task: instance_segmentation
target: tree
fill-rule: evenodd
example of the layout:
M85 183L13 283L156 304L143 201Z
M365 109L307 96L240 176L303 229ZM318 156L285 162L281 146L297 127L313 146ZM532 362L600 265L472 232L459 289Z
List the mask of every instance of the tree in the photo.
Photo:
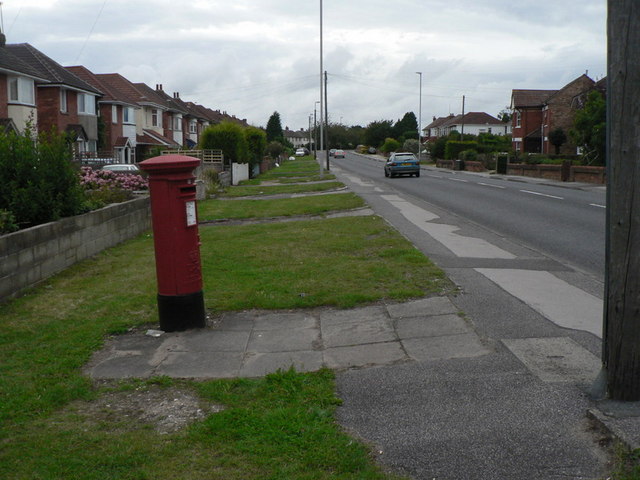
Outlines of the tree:
M245 139L246 139L249 157L249 163L252 165L259 163L264 155L267 143L266 134L262 129L250 126L244 129Z
M408 139L404 141L402 148L403 151L411 152L417 154L418 152L418 140L416 139Z
M276 141L272 141L267 145L266 150L267 154L272 158L276 161L284 151L284 147L280 142Z
M570 134L573 138L575 142L583 150L584 164L604 165L606 152L606 102L604 96L599 92L594 90L587 96L587 100L583 108L577 111L574 117L574 124Z
M278 141L282 142L284 137L281 123L280 114L275 110L267 122L266 131L267 142Z
M366 128L364 136L365 143L371 146L378 148L384 143L385 139L393 136L393 132L392 121L388 120L383 120L379 121L375 121L370 123Z
M403 118L395 123L393 127L393 134L394 138L398 139L402 136L406 138L417 138L418 123L415 114L412 112L408 112L404 114ZM414 136L410 137L407 136L407 132L413 132Z
M246 163L249 159L249 152L246 139L242 127L236 123L228 121L208 127L202 132L200 142L200 148L205 149L217 149L222 150L226 164L231 164L232 162L241 163Z
M501 121L505 123L506 123L510 122L512 118L512 114L508 108L508 107L499 112L496 117Z
M556 128L550 132L548 137L550 142L555 148L555 153L557 156L560 152L560 148L567 140L567 136L562 128Z

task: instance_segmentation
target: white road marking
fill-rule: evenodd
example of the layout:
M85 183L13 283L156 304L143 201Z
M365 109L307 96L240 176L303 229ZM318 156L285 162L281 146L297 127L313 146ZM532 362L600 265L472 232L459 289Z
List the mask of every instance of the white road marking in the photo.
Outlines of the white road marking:
M467 183L468 183L468 180L453 178L448 178L449 180L462 182Z
M552 195L544 194L539 192L535 192L526 190L520 190L520 192L536 195L545 197L563 200L565 199L562 197Z
M591 203L591 204L588 205L600 208L605 208L606 210L606 205L603 205Z
M549 272L528 270L478 268L474 269L491 280L510 294L518 298L550 320L559 326L566 328L587 331L601 338L603 325L603 301L596 297L560 279Z
M443 178L442 176L434 175L426 175L433 178Z
M436 223L430 223L434 220L439 219L438 215L416 206L396 195L382 195L381 197L400 210L404 217L425 232L441 243L458 257L475 258L485 258L512 259L516 258L514 255L489 243L483 239L463 236L455 233L459 228L458 226Z
M496 185L480 182L477 184L481 185L496 188L502 189L506 189L506 187L504 186Z

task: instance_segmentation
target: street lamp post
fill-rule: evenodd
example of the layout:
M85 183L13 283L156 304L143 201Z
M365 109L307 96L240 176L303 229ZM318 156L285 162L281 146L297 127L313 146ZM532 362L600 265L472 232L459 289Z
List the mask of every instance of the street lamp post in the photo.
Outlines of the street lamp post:
M320 150L323 151L323 125L324 121L323 110L323 58L323 4L322 0L320 0Z
M315 101L314 106L314 159L318 160L317 159L318 141L317 123L316 114L316 105L320 103L319 101Z
M419 109L418 132L418 158L420 161L421 157L421 127L422 123L421 121L422 99L422 72L417 72L415 73L419 75L420 84L419 93Z

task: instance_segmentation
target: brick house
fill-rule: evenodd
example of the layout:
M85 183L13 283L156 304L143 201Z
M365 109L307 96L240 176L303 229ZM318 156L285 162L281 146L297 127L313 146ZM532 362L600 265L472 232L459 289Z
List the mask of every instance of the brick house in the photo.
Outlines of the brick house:
M136 163L135 151L137 143L136 134L135 111L140 108L135 99L118 87L122 83L128 81L118 74L95 74L82 66L65 67L80 78L103 92L103 96L98 101L99 113L104 126L104 134L101 157L111 157L118 163Z
M6 47L9 52L36 71L40 77L46 79L47 83L36 83L37 129L41 131L55 130L68 133L73 139L74 152L78 156L91 156L97 151L98 129L97 101L102 92L87 83L29 44L7 44Z
M585 74L574 80L559 90L529 90L513 89L511 98L513 147L515 151L522 153L555 153L555 148L549 141L549 133L557 128L561 128L567 136L567 141L561 148L560 152L566 154L576 154L576 148L569 136L569 131L572 127L574 115L579 106L575 101L576 98L593 89L595 82Z
M33 126L37 126L37 113L36 100L37 96L36 83L48 83L47 79L43 78L35 69L12 54L6 47L5 35L0 34L0 130L5 132L12 131L19 133L23 132L29 121L33 121Z

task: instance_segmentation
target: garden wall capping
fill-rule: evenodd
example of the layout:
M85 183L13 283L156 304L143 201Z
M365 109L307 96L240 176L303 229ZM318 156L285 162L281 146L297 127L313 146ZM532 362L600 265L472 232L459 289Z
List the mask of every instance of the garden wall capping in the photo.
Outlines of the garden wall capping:
M107 248L111 247L136 236L151 228L151 218L149 197L145 196L129 201L112 205L81 215L70 217L0 236L0 301L15 296L26 288L33 286L76 263L92 256Z

